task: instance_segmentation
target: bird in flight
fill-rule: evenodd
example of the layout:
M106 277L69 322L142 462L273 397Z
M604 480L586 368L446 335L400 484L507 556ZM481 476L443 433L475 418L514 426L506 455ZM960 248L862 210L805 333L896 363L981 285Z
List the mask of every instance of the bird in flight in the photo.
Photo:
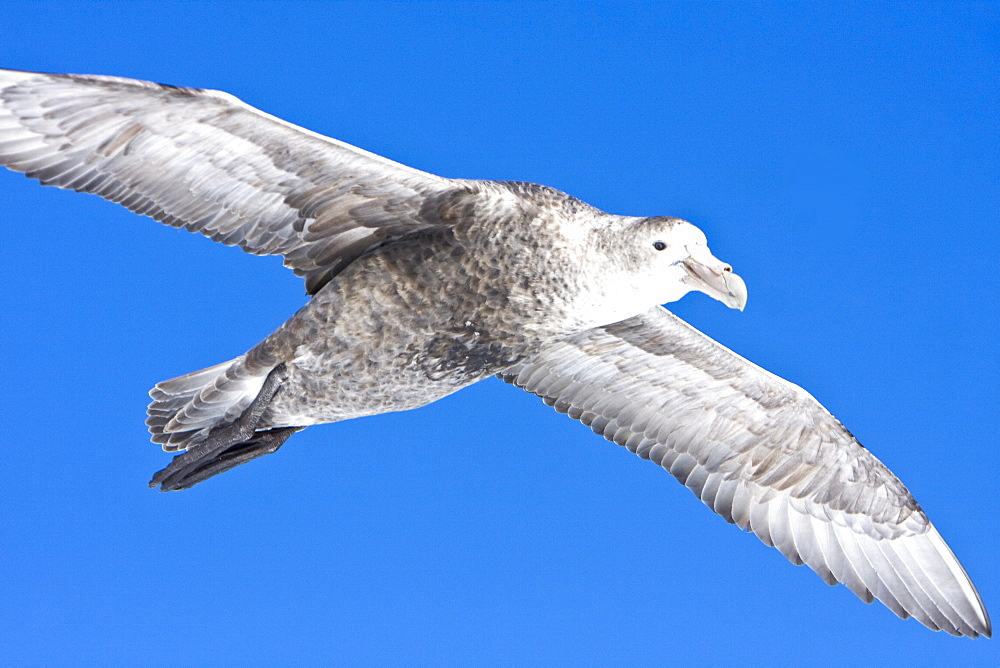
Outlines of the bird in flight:
M270 116L228 94L113 77L0 71L0 164L50 185L98 195L156 220L259 255L278 255L304 282L310 301L263 341L235 359L154 386L147 421L154 442L177 455L149 484L164 491L184 489L281 447L291 435L307 426L420 407L494 374L638 455L663 467L721 517L754 534L798 565L806 564L829 584L842 583L867 603L877 599L902 618L913 616L931 629L972 637L992 634L989 618L973 583L906 487L806 391L758 367L686 324L661 306L695 289L742 311L748 295L743 281L709 251L704 233L680 218L612 216L553 188L527 183L450 179L427 174Z

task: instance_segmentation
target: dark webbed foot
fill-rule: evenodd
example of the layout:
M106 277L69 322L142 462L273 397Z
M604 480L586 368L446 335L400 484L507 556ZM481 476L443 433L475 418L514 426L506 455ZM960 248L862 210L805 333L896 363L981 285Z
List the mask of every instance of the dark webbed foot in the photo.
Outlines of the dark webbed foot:
M162 492L186 489L213 476L258 457L275 452L291 435L305 427L286 427L257 432L256 428L263 414L287 377L285 364L281 363L270 372L257 396L238 418L231 423L214 428L204 441L175 457L167 467L155 474L149 484L150 488L160 486Z
M160 486L161 491L177 491L189 488L207 479L258 457L276 452L290 436L305 427L285 427L259 432L250 440L232 445L226 449L203 457L194 462L187 464L177 462L183 455L177 456L171 464L157 474L150 483L150 487ZM192 452L198 453L198 446Z

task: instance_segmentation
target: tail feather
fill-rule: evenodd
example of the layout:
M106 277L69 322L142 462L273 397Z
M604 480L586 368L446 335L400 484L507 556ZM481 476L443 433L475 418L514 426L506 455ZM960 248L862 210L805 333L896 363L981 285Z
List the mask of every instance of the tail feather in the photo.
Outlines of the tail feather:
M257 395L267 375L266 368L263 374L250 372L244 363L246 355L230 361L159 383L149 392L153 401L148 405L146 422L152 435L152 441L161 445L165 451L185 450L204 440L213 427L234 421Z

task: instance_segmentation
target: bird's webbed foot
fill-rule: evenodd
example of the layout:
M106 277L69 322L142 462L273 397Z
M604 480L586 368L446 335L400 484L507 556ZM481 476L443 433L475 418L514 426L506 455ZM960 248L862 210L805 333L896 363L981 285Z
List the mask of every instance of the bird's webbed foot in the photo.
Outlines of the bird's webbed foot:
M290 436L305 427L283 427L259 431L255 430L261 418L287 377L285 364L281 363L269 373L256 397L237 419L230 423L215 427L204 440L181 454L175 456L168 466L155 474L149 484L152 489L159 486L161 491L182 490L258 457L276 452Z

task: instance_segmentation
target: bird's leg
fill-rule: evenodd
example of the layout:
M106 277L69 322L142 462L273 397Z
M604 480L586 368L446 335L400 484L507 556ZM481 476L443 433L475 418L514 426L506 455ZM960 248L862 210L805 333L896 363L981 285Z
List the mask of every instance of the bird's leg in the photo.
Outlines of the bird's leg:
M150 488L160 486L162 491L186 489L210 477L265 454L269 454L277 450L289 436L304 427L286 427L257 432L256 428L262 416L287 377L286 367L283 362L270 371L256 397L237 419L230 423L213 428L205 440L174 458L168 466L154 475L149 484Z

